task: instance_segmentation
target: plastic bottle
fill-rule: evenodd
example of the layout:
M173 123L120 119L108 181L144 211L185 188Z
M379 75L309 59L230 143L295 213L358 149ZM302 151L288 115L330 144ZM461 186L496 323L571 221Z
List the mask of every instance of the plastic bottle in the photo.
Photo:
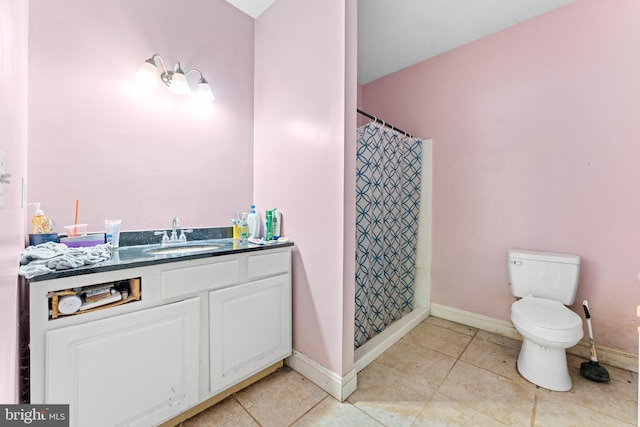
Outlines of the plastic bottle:
M274 240L278 240L281 234L281 223L282 217L281 213L276 209L273 209L273 229L272 233L273 237Z
M249 237L249 229L247 221L248 214L246 213L242 213L238 218L238 231L239 241L243 243L246 242Z
M122 220L105 220L106 243L110 243L114 247L119 247L119 238Z
M39 201L31 204L35 206L34 216L31 221L32 225L32 229L31 234L47 234L51 233L51 223L49 219L44 216L44 212L41 210Z
M256 239L254 238L259 238L260 234L260 220L258 215L255 209L255 205L251 205L251 210L247 217L247 222L249 230L249 238Z
M232 224L233 236L233 240L235 241L239 240L239 229L238 227L237 220L233 218L231 218L230 221Z
M264 240L267 241L271 241L273 238L273 210L267 210L265 214L266 221L265 222L265 236Z

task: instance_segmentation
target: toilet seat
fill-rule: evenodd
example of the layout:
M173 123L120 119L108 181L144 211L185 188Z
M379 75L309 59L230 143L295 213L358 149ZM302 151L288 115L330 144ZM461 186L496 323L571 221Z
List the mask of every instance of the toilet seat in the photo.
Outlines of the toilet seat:
M583 337L582 320L579 315L569 309L558 301L529 296L519 300L512 304L511 313L511 319L515 326L532 335L537 336L545 340L559 342L571 342L579 340Z

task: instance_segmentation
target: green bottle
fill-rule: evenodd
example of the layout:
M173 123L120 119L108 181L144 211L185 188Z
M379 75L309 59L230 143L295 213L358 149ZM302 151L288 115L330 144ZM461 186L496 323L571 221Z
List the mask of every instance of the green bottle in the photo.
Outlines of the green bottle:
M267 210L265 213L266 217L265 232L265 241L271 241L273 237L273 210Z

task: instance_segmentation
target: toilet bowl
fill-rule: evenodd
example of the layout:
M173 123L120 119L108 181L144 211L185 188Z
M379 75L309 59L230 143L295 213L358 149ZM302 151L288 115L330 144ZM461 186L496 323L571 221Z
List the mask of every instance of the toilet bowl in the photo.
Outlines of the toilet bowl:
M567 391L571 389L572 384L567 365L566 354L566 349L576 345L583 338L582 320L577 314L566 307L559 301L531 296L527 296L511 304L511 319L515 328L524 337L517 363L517 369L522 376L531 382L547 389L557 391Z

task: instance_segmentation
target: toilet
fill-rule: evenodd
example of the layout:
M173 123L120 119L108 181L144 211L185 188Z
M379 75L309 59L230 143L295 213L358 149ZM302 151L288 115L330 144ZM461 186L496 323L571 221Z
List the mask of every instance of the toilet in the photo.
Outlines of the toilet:
M511 305L511 320L515 328L524 337L517 362L518 372L527 380L544 388L555 391L567 391L571 389L572 383L567 366L566 349L576 345L583 337L582 318L565 306L574 304L578 283L581 258L576 255L512 249L508 253L508 281L511 294L519 299Z

